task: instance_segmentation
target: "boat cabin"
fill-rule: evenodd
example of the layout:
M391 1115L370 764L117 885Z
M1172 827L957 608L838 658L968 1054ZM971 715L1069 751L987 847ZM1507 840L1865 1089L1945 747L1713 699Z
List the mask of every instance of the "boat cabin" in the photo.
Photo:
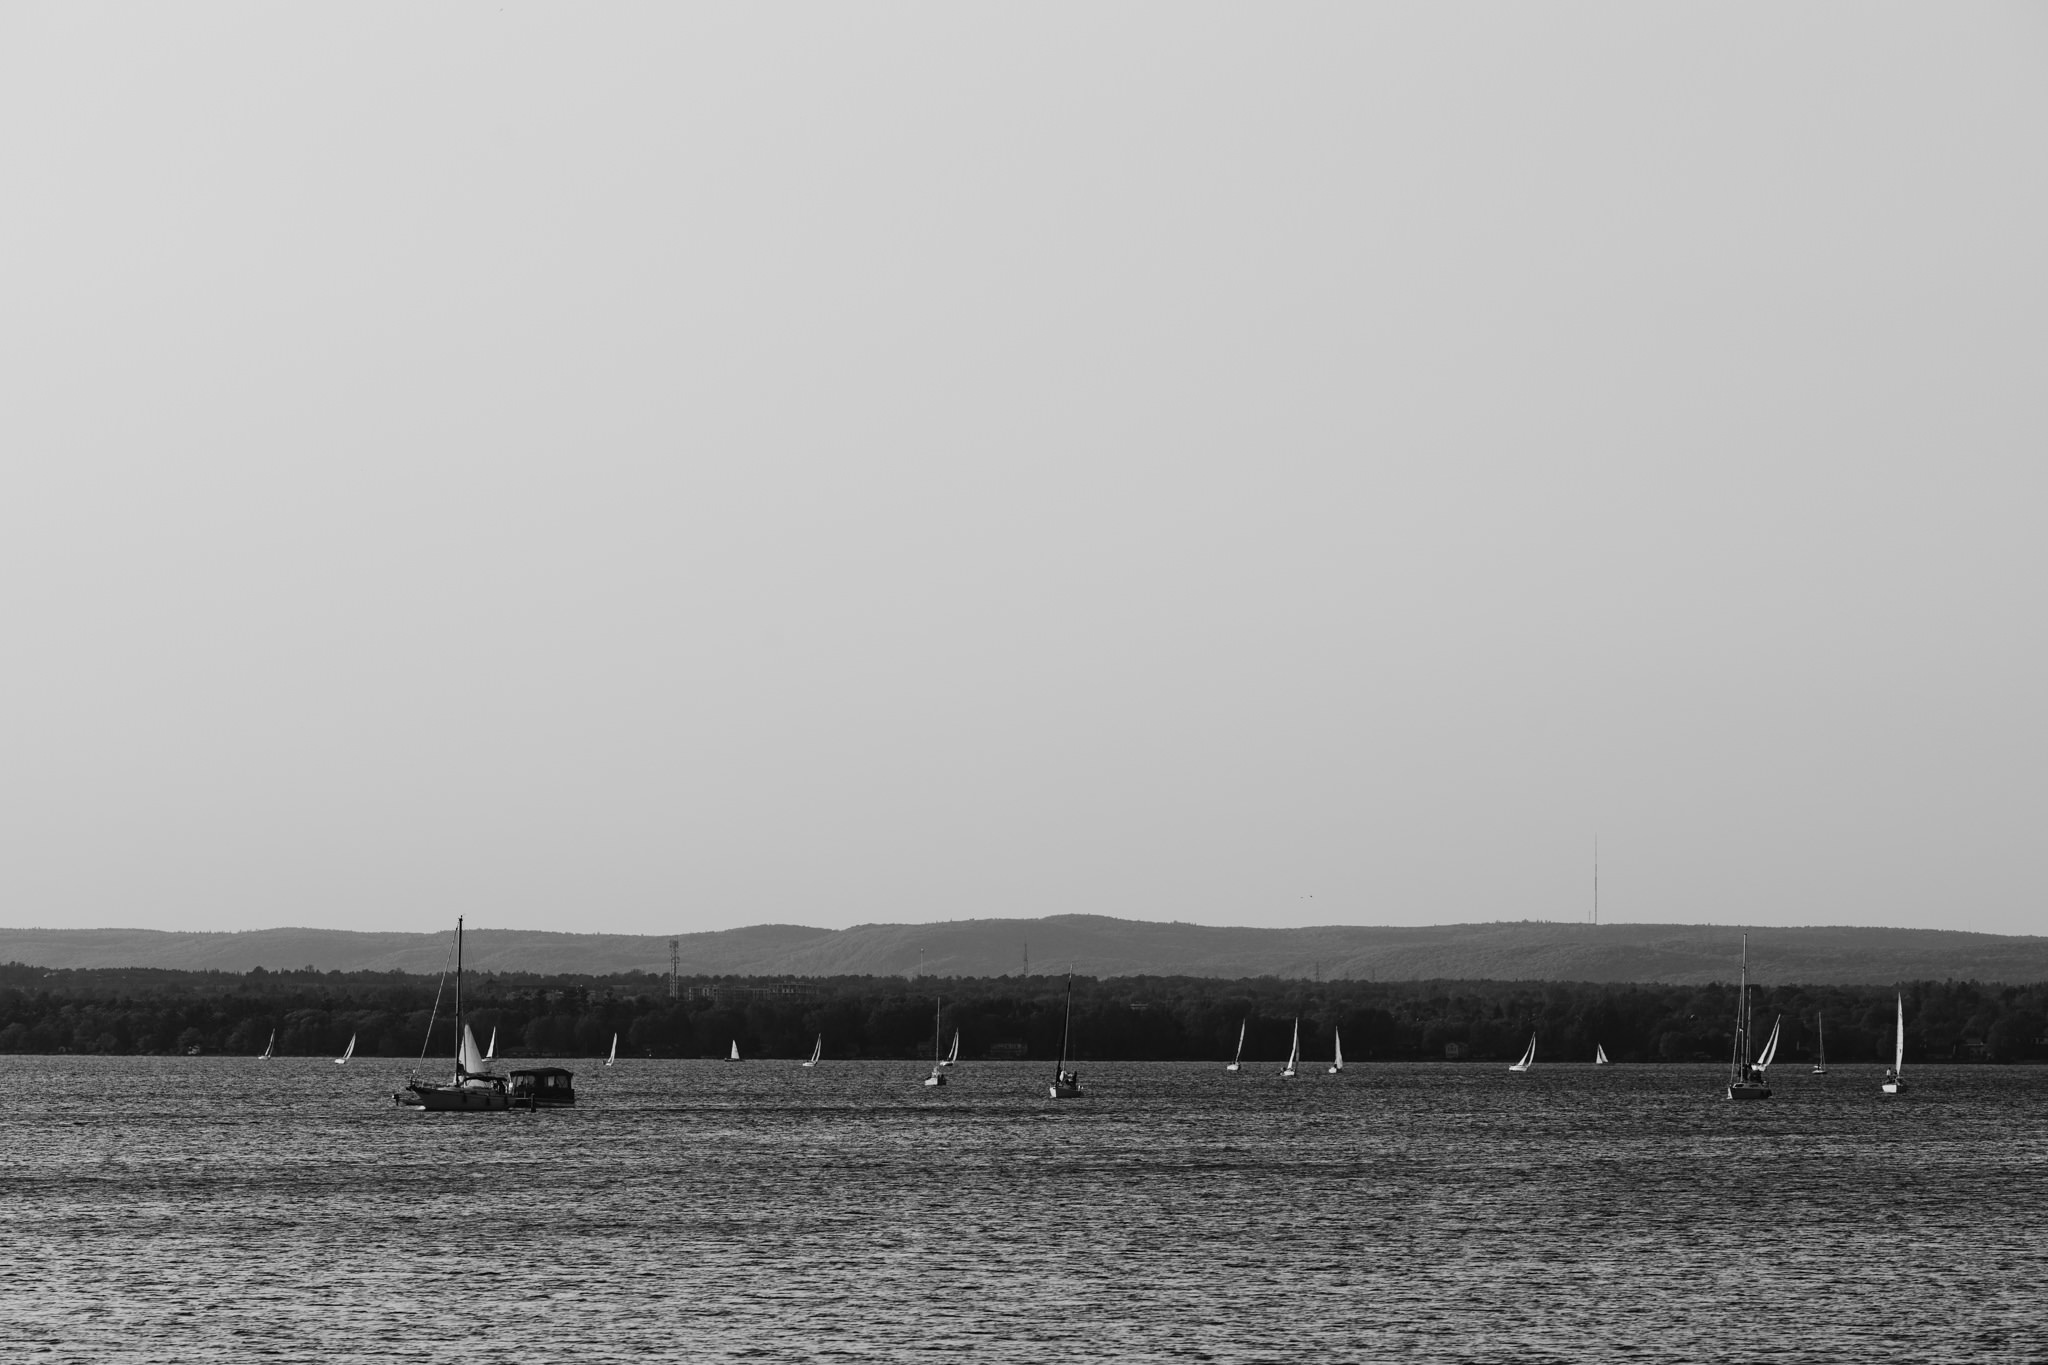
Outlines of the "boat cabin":
M553 1106L573 1106L576 1100L572 1084L573 1073L566 1069L547 1067L511 1071L510 1075L512 1104L530 1107Z

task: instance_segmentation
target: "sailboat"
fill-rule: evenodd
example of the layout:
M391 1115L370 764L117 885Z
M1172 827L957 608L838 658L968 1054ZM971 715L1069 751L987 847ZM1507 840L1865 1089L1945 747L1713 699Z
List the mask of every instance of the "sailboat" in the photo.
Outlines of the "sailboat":
M1072 979L1070 974L1067 978L1065 1012L1061 1048L1054 1081L1049 1085L1050 1097L1054 1100L1079 1096L1078 1070L1069 1070L1067 1064L1070 1048Z
M1611 1064L1610 1060L1604 1050L1604 1046L1596 1043L1596 1056L1594 1060L1595 1065L1603 1066Z
M1746 950L1747 938L1746 933L1743 937L1743 953L1733 1054L1726 1093L1730 1100L1755 1100L1768 1099L1772 1093L1765 1081L1764 1070L1751 1063L1752 1020L1746 976L1747 955Z
M1225 1067L1227 1072L1235 1073L1241 1071L1242 1056L1248 1023L1248 1019L1241 1022L1240 1035L1233 1061Z
M274 1050L275 1030L272 1030L264 1050L259 1059L264 1060L271 1060L274 1056Z
M741 1060L739 1051L736 1040L732 1040L730 1054L728 1060L732 1062L737 1062Z
M1300 1055L1299 1020L1298 1015L1294 1023L1293 1039L1288 1060L1280 1075L1283 1078L1295 1078L1298 1074Z
M463 920L459 916L456 934L456 972L455 1009L457 1045L452 1076L446 1084L413 1078L405 1091L394 1094L394 1100L402 1106L431 1111L503 1111L510 1108L511 1100L506 1077L490 1074L470 1028L464 1020L462 1000L462 942Z
M1519 1061L1510 1065L1508 1069L1512 1072L1527 1072L1532 1068L1536 1052L1537 1036L1533 1033L1527 1049Z
M495 1060L495 1049L497 1029L494 1025L490 1039L483 1054L483 1060L487 1062Z
M1902 1078L1905 1031L1902 994L1898 997L1894 1063L1886 1073L1881 1087L1884 1094L1899 1094L1903 1088Z
M942 1005L942 999L935 999L934 1034L934 1065L930 1074L922 1083L927 1087L938 1087L948 1085L948 1080L943 1069L946 1063L940 1056L940 1025Z
M959 1033L956 1028L950 1048L945 1058L938 1064L943 1067L950 1068L956 1065L959 1059L960 1039Z
M1342 1073L1344 1066L1341 1047L1341 1031L1333 1027L1334 1053L1334 1059L1326 1074L1334 1075Z
M814 1050L809 1059L802 1063L803 1068L813 1068L819 1063L822 1053L822 1033L820 1033L814 1046Z
M1816 1011L1816 1035L1817 1051L1816 1060L1811 1073L1817 1075L1825 1075L1829 1073L1825 1061L1824 1035L1821 1012Z
M615 1064L617 1056L618 1036L616 1031L612 1040L610 1052L604 1066L611 1067Z
M342 1055L335 1059L335 1064L340 1065L347 1063L352 1056L356 1046L357 1036L353 1034Z

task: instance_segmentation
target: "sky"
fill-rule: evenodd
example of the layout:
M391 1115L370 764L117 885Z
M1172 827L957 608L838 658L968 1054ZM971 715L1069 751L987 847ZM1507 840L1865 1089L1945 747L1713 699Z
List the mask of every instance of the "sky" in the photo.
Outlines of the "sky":
M1217 924L1413 924L1586 917L1597 841L1603 919L2048 931L2048 156L2048 10L2026 5L547 5L0 5L0 924L195 929L513 927L643 933L1082 912Z

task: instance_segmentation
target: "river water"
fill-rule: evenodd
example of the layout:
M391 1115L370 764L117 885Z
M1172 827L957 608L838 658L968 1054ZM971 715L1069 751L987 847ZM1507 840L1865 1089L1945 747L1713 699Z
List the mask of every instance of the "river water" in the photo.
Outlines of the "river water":
M1873 1067L1779 1076L1776 1100L1741 1107L1721 1100L1716 1067L1552 1065L1515 1077L1496 1065L1353 1065L1340 1077L1176 1064L1083 1064L1083 1100L1045 1100L1043 1063L968 1063L939 1091L910 1063L577 1062L578 1109L493 1115L424 1115L392 1105L404 1066L386 1060L0 1057L0 1334L11 1358L92 1361L1133 1360L2048 1360L2048 1070L1918 1067L1907 1096L1880 1097Z

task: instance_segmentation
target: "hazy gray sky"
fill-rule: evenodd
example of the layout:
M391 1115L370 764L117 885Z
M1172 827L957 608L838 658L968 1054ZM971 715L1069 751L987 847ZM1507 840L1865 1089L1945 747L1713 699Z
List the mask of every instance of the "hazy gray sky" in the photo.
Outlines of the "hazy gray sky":
M484 925L636 931L1084 911L1215 923L1420 922L1584 916L1595 832L1612 919L1927 925L2042 933L2048 892L2048 11L2038 6L502 5L0 6L0 823L0 923L50 925L441 927L460 910Z

